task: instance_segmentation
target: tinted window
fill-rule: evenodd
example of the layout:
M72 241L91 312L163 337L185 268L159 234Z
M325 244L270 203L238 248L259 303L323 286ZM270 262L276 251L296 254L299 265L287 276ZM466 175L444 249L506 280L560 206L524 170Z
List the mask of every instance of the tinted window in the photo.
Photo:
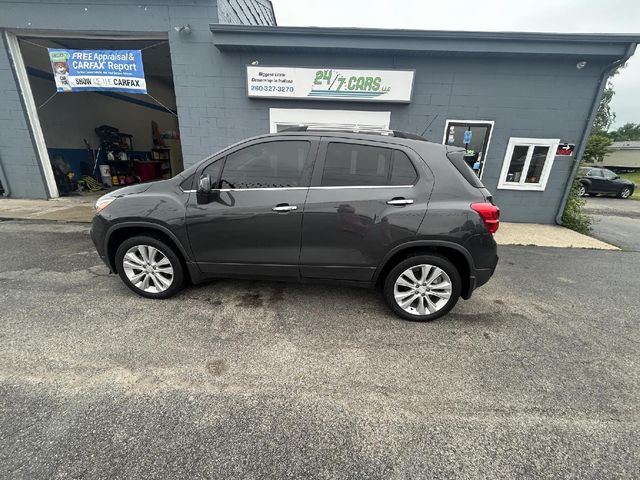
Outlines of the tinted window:
M329 143L326 156L321 185L326 186L378 186L387 184L391 162L392 150L388 149L363 145L342 143Z
M398 150L394 150L393 157L393 163L389 185L413 185L417 178L417 173L412 163L405 153Z
M593 177L597 177L601 178L603 175L602 176L602 171L599 169L593 169L589 172L588 176Z
M607 169L603 169L601 170L605 179L607 179L611 180L615 178L616 178L617 175L614 172Z
M307 160L310 146L308 141L275 141L258 144L244 148L227 156L222 175L220 188L276 188L308 186L309 172Z
M467 163L464 159L464 150L456 150L456 151L447 152L446 156L454 166L467 181L471 185L477 188L483 188L484 186L472 169Z
M214 189L218 188L218 181L220 176L220 172L223 161L220 159L210 164L203 170L202 175L209 175L211 183L211 188Z
M183 191L187 191L192 189L194 174L191 175L181 182L180 187Z

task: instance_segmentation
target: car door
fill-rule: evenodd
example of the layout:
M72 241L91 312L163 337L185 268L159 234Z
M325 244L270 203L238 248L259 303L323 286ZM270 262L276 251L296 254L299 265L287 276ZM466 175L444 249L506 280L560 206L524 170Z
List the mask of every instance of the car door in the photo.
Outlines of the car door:
M619 178L617 174L610 170L606 169L602 169L603 179L603 192L610 194L617 193L620 188L620 184L617 180Z
M592 193L604 193L606 190L604 184L604 178L602 173L602 169L598 168L593 168L588 172L587 177L590 181L589 192Z
M344 139L331 137L322 139L304 212L300 265L301 277L335 279L365 282L371 280L377 266L390 248L415 236L425 214L433 182L433 176L426 165L414 151L401 146L382 142Z
M192 193L189 198L187 212L187 226L190 244L196 261L202 271L209 274L232 275L299 277L298 263L300 250L302 215L311 176L313 161L317 152L318 140L311 137L297 136L293 138L262 139L244 144L204 165L197 171L196 178L209 177L213 188L210 195Z

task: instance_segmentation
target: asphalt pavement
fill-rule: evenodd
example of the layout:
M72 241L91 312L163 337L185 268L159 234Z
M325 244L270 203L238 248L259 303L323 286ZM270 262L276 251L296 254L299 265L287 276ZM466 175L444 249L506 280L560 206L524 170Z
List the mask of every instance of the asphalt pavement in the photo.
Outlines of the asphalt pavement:
M592 236L598 239L615 245L626 250L640 252L640 201L628 199L624 200L610 197L595 197L586 199L585 212L592 216Z
M577 478L638 478L640 471L640 371L639 367L640 253L531 247L500 247L501 260L494 279L440 320L427 324L407 323L393 316L375 291L332 286L222 280L190 288L171 300L154 301L135 296L99 262L84 225L0 221L0 478Z

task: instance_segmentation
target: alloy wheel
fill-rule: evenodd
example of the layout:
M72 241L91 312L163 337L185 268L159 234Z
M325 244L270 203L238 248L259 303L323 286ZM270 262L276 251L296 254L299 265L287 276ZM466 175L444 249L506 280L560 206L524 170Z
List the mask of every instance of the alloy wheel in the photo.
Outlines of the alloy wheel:
M626 188L622 190L620 196L624 199L628 198L631 194L631 190L628 188Z
M427 264L420 264L409 268L399 275L394 284L394 297L398 306L408 313L415 315L428 315L439 311L448 303L452 293L452 284L449 275L439 267Z
M174 278L174 270L170 261L164 253L155 247L148 245L136 245L129 249L124 256L123 261L123 268L126 275L132 285L141 290L148 293L160 293L165 291L172 285Z
M578 192L577 193L580 198L586 194L586 189L584 185L580 185L578 188Z

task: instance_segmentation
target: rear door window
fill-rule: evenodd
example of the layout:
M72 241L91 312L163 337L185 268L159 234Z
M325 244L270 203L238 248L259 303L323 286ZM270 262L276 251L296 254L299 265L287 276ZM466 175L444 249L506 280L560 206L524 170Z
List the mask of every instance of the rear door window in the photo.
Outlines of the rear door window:
M350 143L330 142L327 147L325 162L321 183L322 186L375 186L398 185L412 185L417 180L417 173L411 161L405 153L395 149Z
M411 161L404 152L398 150L394 150L393 155L393 161L389 185L413 185L417 179L417 173Z
M392 153L389 149L357 144L332 142L328 144L321 186L375 186L386 185L390 170Z

